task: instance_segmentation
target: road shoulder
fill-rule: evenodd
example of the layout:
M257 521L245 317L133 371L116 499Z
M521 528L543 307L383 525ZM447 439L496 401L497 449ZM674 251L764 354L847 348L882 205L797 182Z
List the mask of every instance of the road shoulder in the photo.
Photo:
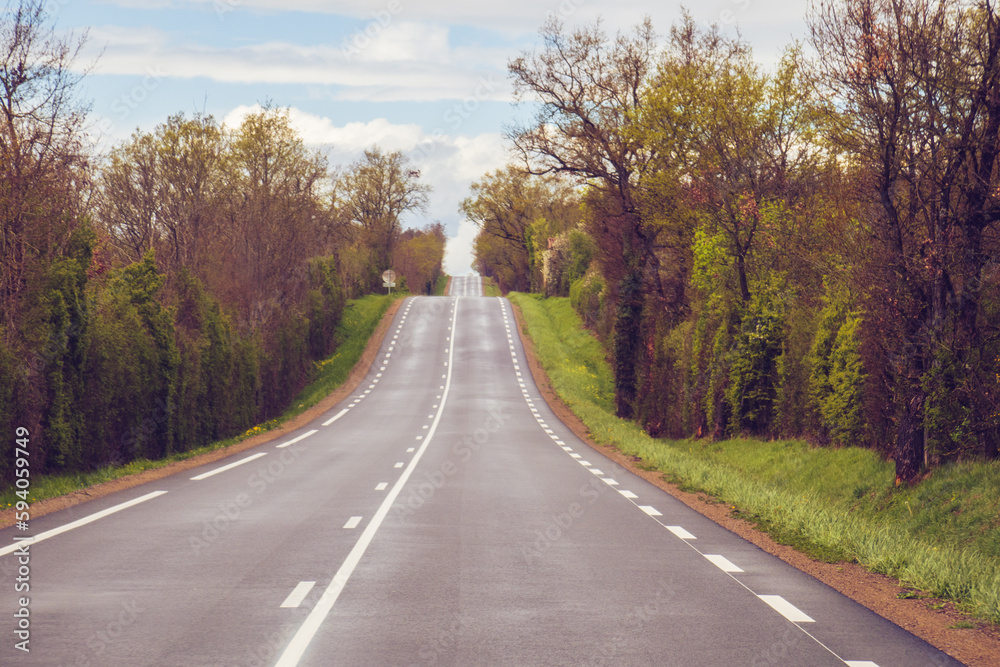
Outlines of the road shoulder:
M687 492L664 480L662 473L638 468L635 460L612 447L596 444L585 425L559 397L535 354L532 340L526 336L522 314L518 306L512 303L518 330L530 371L544 399L555 414L582 440L595 450L679 500L692 509L792 566L808 574L879 615L971 667L994 667L1000 664L1000 634L990 627L958 628L952 627L969 619L957 611L952 603L930 598L899 598L911 590L901 587L895 579L872 573L854 563L833 564L816 561L788 546L779 544L748 522L732 516L732 508L703 494ZM930 609L939 604L944 605L939 609Z

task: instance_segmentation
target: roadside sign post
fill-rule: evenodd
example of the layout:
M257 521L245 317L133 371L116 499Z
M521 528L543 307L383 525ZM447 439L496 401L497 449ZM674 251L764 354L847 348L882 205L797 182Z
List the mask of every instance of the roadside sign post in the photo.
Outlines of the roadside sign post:
M382 272L383 286L388 288L388 294L391 294L391 288L395 286L396 273L390 269Z

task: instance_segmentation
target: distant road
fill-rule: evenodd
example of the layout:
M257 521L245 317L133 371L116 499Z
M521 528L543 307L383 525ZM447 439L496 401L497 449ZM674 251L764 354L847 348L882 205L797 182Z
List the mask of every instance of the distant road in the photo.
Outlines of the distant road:
M448 296L483 296L482 279L480 276L471 274L464 276L452 276L450 286L448 292Z
M299 431L218 462L33 520L30 533L40 537L30 548L30 654L14 651L18 568L14 529L0 530L0 665L184 666L559 665L797 666L908 667L959 664L926 643L713 523L580 442L548 409L527 371L510 304L505 298L409 297L401 306L369 375L353 395ZM453 278L452 293L479 292L478 277Z

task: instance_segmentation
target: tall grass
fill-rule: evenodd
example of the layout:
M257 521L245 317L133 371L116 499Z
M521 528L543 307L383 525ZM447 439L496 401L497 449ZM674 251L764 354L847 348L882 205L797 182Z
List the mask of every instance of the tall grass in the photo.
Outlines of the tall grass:
M718 442L688 440L672 441L651 438L634 423L614 417L612 375L602 345L585 330L568 300L513 293L509 298L521 308L529 337L558 394L583 421L596 441L642 459L642 466L657 470L686 489L705 492L735 508L742 515L756 522L776 538L821 559L856 561L872 571L898 578L902 584L959 603L965 611L997 624L1000 620L1000 466L996 462L945 465L918 486L896 489L892 465L870 450L855 448L815 448L802 441L760 441L741 439Z

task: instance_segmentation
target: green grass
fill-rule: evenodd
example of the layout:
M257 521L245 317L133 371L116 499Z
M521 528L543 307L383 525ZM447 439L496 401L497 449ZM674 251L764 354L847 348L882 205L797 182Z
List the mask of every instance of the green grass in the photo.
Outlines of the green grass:
M444 275L440 275L437 279L435 283L433 294L435 296L444 296L450 276Z
M273 429L316 404L344 382L357 362L383 315L394 301L406 295L395 294L391 296L373 295L349 301L336 333L339 344L334 354L327 359L316 363L316 378L302 390L282 415L263 424L257 425L240 435L154 461L139 459L122 466L109 466L89 472L55 475L32 476L29 500L35 502L63 495L146 470L160 468L172 463L235 444L249 437ZM0 494L0 509L10 507L19 500L13 488Z
M587 426L596 441L641 458L640 466L664 472L665 477L687 489L708 493L780 540L824 561L856 561L871 570L898 578L903 584L939 598L955 600L965 612L1000 623L1000 466L996 462L952 464L940 468L927 480L911 488L895 488L893 466L869 450L857 448L816 448L803 441L761 441L740 439L717 442L689 440L671 441L651 438L635 424L614 417L612 375L600 343L585 331L567 299L545 299L517 293L508 295L522 310L528 332L555 389Z
M495 283L495 279L487 277L482 277L483 295L488 297L497 296L502 296L500 289Z

